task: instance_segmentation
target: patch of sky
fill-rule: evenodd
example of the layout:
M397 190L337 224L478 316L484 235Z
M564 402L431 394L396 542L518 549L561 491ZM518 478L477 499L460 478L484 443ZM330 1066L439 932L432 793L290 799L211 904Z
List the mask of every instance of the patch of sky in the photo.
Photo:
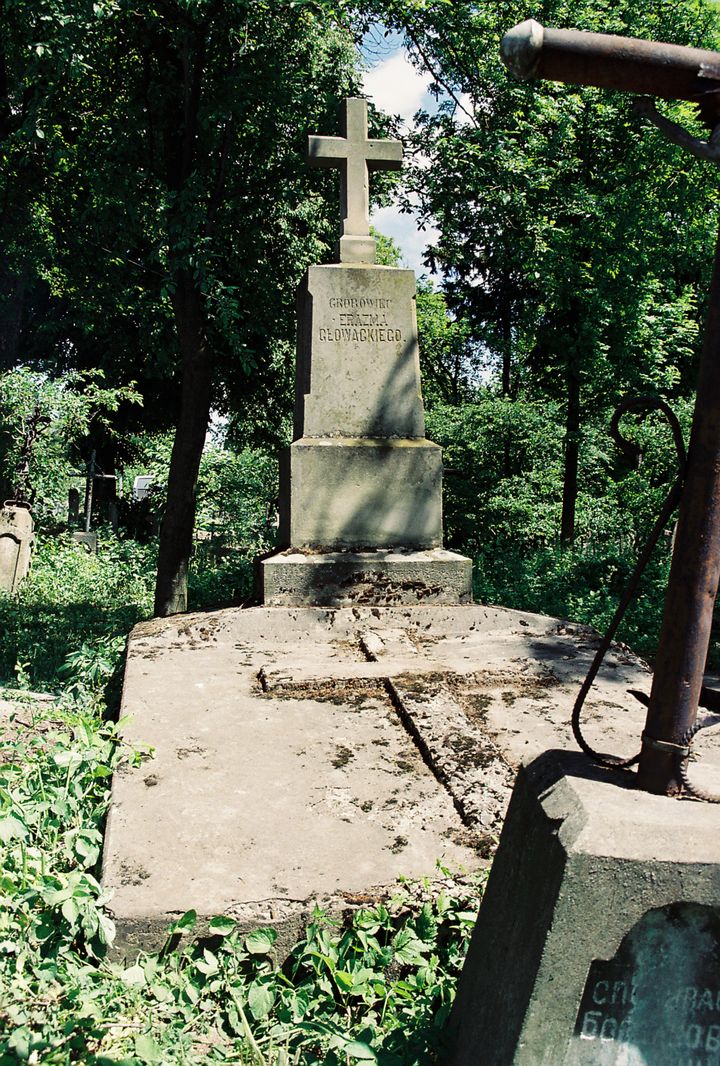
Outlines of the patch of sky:
M431 110L437 105L428 88L432 80L428 73L417 69L411 62L400 34L386 31L381 25L376 25L366 35L360 50L366 65L362 88L368 97L381 111L400 119L400 128L411 129L415 113L420 109ZM380 232L394 239L401 249L404 263L420 275L428 273L423 261L425 248L436 240L439 232L431 226L419 231L416 214L401 213L395 203L375 210L372 215L372 224Z

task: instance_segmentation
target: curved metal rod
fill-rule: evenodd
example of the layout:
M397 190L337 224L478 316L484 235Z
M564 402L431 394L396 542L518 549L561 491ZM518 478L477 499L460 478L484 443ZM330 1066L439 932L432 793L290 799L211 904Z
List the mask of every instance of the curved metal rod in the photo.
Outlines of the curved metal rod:
M609 429L610 434L620 449L629 459L637 459L641 450L638 445L624 437L620 428L620 420L624 414L634 411L645 411L647 415L653 410L660 410L666 417L671 430L676 451L679 469L683 471L687 458L685 445L680 424L672 408L663 399L649 395L642 395L635 397L628 397L617 406L612 416Z
M628 769L639 761L640 752L626 759L597 752L588 744L583 735L580 722L582 707L618 628L639 585L641 578L658 540L679 502L683 487L686 459L686 452L681 428L677 417L667 403L658 397L648 396L626 398L616 409L610 422L610 432L620 449L629 457L636 458L639 453L637 446L623 437L620 428L620 418L630 411L643 411L661 410L666 417L671 428L678 459L679 470L676 480L667 496L649 537L640 555L608 628L600 643L574 705L571 720L573 735L582 751L598 764L609 768Z

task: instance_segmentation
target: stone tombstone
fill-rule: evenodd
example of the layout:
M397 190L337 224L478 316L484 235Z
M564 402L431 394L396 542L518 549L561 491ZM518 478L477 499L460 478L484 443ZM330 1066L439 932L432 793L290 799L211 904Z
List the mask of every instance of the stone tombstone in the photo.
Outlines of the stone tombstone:
M77 525L79 521L80 505L80 494L78 488L71 487L68 492L68 525L72 527Z
M659 1066L720 1066L720 868L718 864L718 809L711 804L679 802L676 798L651 794L634 787L633 775L594 766L582 752L550 750L521 764L448 1024L449 1051L443 1066Z
M29 571L34 540L34 523L28 507L9 501L0 510L0 590L11 595L17 591Z
M375 241L369 233L368 170L401 167L401 143L368 138L366 101L349 98L343 106L343 137L309 137L309 164L340 169L342 230L335 263L311 266L298 290L298 339L293 443L281 459L279 538L283 554L261 562L261 597L266 604L347 604L361 594L367 603L382 586L386 602L468 602L471 598L471 562L442 548L442 449L425 438L413 271L375 264Z
M564 1066L720 1066L720 913L713 908L687 903L677 903L648 911L623 940L617 954L611 959L592 961Z

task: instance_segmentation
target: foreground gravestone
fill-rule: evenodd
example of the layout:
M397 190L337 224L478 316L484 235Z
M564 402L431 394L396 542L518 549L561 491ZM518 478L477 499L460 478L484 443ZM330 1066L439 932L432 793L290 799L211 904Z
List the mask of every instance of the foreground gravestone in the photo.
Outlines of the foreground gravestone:
M34 540L34 524L29 508L23 505L8 501L0 511L0 590L12 595L16 592L29 571Z
M460 984L451 1022L452 1066L683 1066L720 1066L720 877L717 864L718 809L633 790L631 775L594 768L581 754L550 751L520 770Z
M261 599L269 605L319 604L348 605L372 595L377 603L469 602L471 598L471 561L442 549L442 461L440 448L425 439L413 271L375 265L375 241L369 234L367 169L399 168L402 152L399 142L368 139L366 101L345 100L345 137L310 137L310 164L340 167L343 230L338 249L338 263L310 267L298 294L298 344L294 440L281 462L280 553L261 563Z
M696 1066L720 1062L720 913L712 908L685 903L676 903L647 912L625 937L613 959L592 961L566 1061L567 1066L582 1066L615 1062L624 1050L629 1062L669 1064L688 1059Z

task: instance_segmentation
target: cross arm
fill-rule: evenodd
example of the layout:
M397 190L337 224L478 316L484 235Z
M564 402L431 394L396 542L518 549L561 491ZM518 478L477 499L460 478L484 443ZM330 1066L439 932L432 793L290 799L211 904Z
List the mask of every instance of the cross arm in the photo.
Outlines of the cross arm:
M369 139L366 143L365 150L368 169L373 170L379 169L400 170L402 166L403 150L402 143L398 141L380 140Z
M307 162L309 166L320 168L331 168L340 166L343 160L347 160L347 139L339 137L310 135L308 139Z

